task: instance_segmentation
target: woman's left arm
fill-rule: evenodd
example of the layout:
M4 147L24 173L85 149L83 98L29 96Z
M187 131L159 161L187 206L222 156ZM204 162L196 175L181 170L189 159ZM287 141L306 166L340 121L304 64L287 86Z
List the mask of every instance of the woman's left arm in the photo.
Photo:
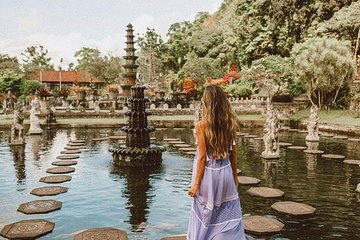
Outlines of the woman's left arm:
M239 182L237 174L237 160L236 145L233 145L231 150L229 151L229 155L231 163L233 177L236 187L238 188L240 183Z

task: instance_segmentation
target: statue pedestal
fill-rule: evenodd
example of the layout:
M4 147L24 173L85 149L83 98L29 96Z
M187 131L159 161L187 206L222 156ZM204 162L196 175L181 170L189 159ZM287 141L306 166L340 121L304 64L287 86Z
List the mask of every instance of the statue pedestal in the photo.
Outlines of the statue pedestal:
M306 141L309 142L319 142L320 141L320 137L318 136L313 136L307 135L306 137Z

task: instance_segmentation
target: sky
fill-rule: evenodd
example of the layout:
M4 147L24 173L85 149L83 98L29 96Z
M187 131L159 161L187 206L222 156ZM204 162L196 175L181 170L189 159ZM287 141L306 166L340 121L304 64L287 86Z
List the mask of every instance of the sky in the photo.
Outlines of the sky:
M0 54L7 54L11 56L17 56L21 62L21 54L28 46L42 44L48 49L54 66L59 66L61 57L63 60L62 66L66 67L69 62L77 62L72 55L82 47L98 48L102 53L120 56L124 55L125 30L128 23L132 23L136 34L143 34L147 27L154 28L165 40L167 31L172 23L188 20L193 21L197 12L205 11L213 13L220 7L222 0L60 0L0 0Z

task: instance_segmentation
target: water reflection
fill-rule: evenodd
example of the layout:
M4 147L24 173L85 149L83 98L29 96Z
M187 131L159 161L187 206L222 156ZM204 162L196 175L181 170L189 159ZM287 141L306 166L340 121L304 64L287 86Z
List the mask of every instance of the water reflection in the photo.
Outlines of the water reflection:
M149 211L149 205L151 204L154 197L154 190L151 184L151 180L157 175L162 174L162 167L158 168L148 168L144 169L138 168L133 168L123 169L119 166L113 163L113 169L112 173L118 175L126 180L126 186L123 192L123 196L128 199L127 201L127 205L130 212L130 217L129 222L134 232L142 231L140 226L147 222Z
M24 184L23 183L26 178L25 163L25 146L11 146L11 151L13 156L14 166L16 173L17 182L20 184Z
M30 137L30 141L31 151L33 155L34 160L38 161L39 159L40 161L40 152L42 145L42 135L31 135Z

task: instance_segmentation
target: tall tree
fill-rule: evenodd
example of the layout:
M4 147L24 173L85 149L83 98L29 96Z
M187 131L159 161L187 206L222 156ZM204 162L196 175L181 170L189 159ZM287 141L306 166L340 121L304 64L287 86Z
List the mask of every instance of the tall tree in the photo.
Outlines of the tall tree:
M35 71L38 71L43 70L41 71L50 70L54 70L54 67L52 63L51 65L51 59L48 55L48 50L42 45L36 45L28 47L27 47L25 51L21 54L23 57L23 63L24 61L23 67L27 75Z

